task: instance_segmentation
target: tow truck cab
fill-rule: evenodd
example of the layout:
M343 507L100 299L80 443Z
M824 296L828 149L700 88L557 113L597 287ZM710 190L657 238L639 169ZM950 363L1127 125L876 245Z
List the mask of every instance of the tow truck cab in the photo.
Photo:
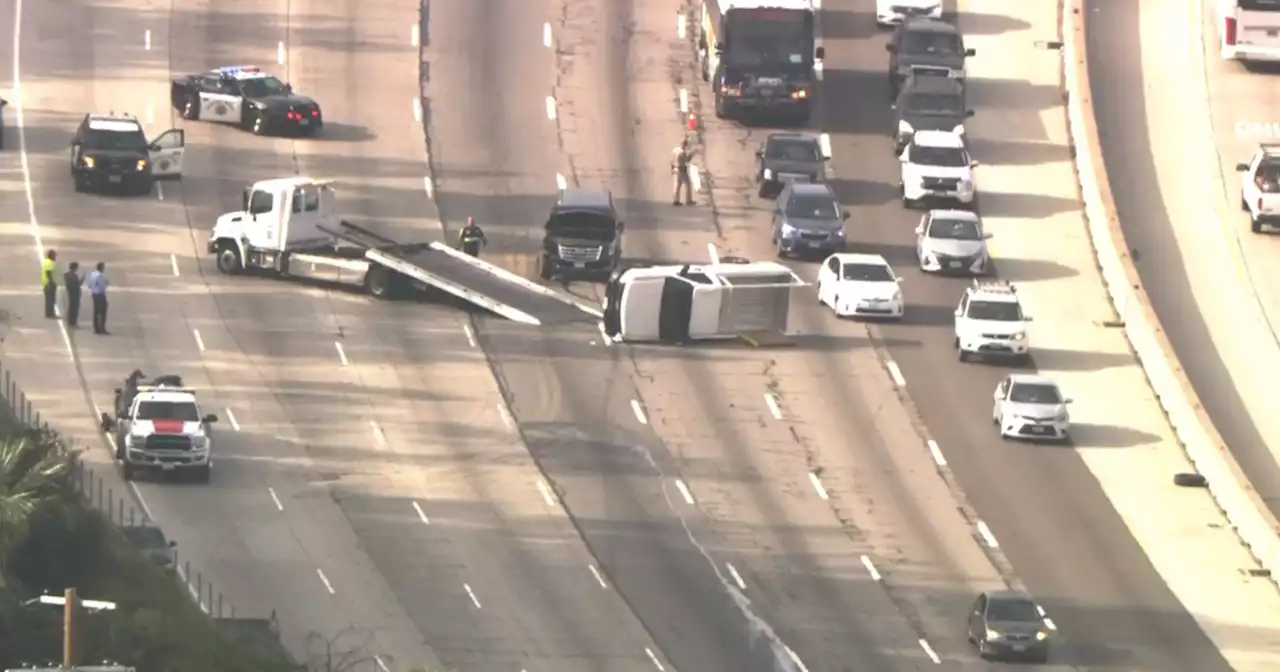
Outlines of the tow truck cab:
M333 237L319 228L336 228L340 221L332 182L305 177L292 177L259 181L245 189L242 199L242 209L219 216L208 241L208 252L216 256L218 269L224 273L235 273L245 269L283 270L286 262L284 252L333 247Z
M571 187L560 191L544 226L543 253L539 261L540 276L544 279L590 277L603 279L616 269L622 256L624 224L620 219L611 194L607 189Z

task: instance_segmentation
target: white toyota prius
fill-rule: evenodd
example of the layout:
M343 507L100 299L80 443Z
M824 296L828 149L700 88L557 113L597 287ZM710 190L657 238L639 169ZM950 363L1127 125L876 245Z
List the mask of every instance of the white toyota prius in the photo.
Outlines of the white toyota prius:
M828 306L840 317L855 317L901 319L904 313L905 305L899 279L882 255L854 253L838 253L830 256L824 261L819 273L818 288L819 302Z

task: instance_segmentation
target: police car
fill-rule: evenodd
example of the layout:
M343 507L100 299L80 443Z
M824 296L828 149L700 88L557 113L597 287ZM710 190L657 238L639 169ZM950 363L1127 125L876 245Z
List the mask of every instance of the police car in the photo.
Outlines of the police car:
M149 194L156 179L180 179L185 149L185 135L182 129L171 129L149 142L140 123L133 115L112 113L86 113L72 140L70 147L70 170L76 192L109 190L143 194Z
M177 77L171 81L171 103L184 119L209 121L229 124L250 130L259 135L276 134L315 135L323 126L323 116L319 104L311 98L294 93L290 85L254 66L227 66L207 72Z

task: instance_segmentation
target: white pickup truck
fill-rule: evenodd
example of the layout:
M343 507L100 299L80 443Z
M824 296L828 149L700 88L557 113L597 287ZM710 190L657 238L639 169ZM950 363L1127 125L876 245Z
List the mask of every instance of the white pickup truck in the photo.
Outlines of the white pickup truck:
M1241 173L1241 209L1249 214L1252 232L1260 233L1264 226L1280 226L1280 144L1269 144L1265 143L1260 145L1257 151L1249 162L1236 164L1237 171Z

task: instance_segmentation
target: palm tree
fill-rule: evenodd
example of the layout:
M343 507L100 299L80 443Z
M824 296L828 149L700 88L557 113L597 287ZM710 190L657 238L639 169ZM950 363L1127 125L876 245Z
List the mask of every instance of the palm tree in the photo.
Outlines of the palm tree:
M67 478L72 458L62 452L57 437L47 432L31 432L24 436L8 438L0 442L0 586L4 585L8 557L23 541L33 514L43 506L58 500L65 493L69 484Z

